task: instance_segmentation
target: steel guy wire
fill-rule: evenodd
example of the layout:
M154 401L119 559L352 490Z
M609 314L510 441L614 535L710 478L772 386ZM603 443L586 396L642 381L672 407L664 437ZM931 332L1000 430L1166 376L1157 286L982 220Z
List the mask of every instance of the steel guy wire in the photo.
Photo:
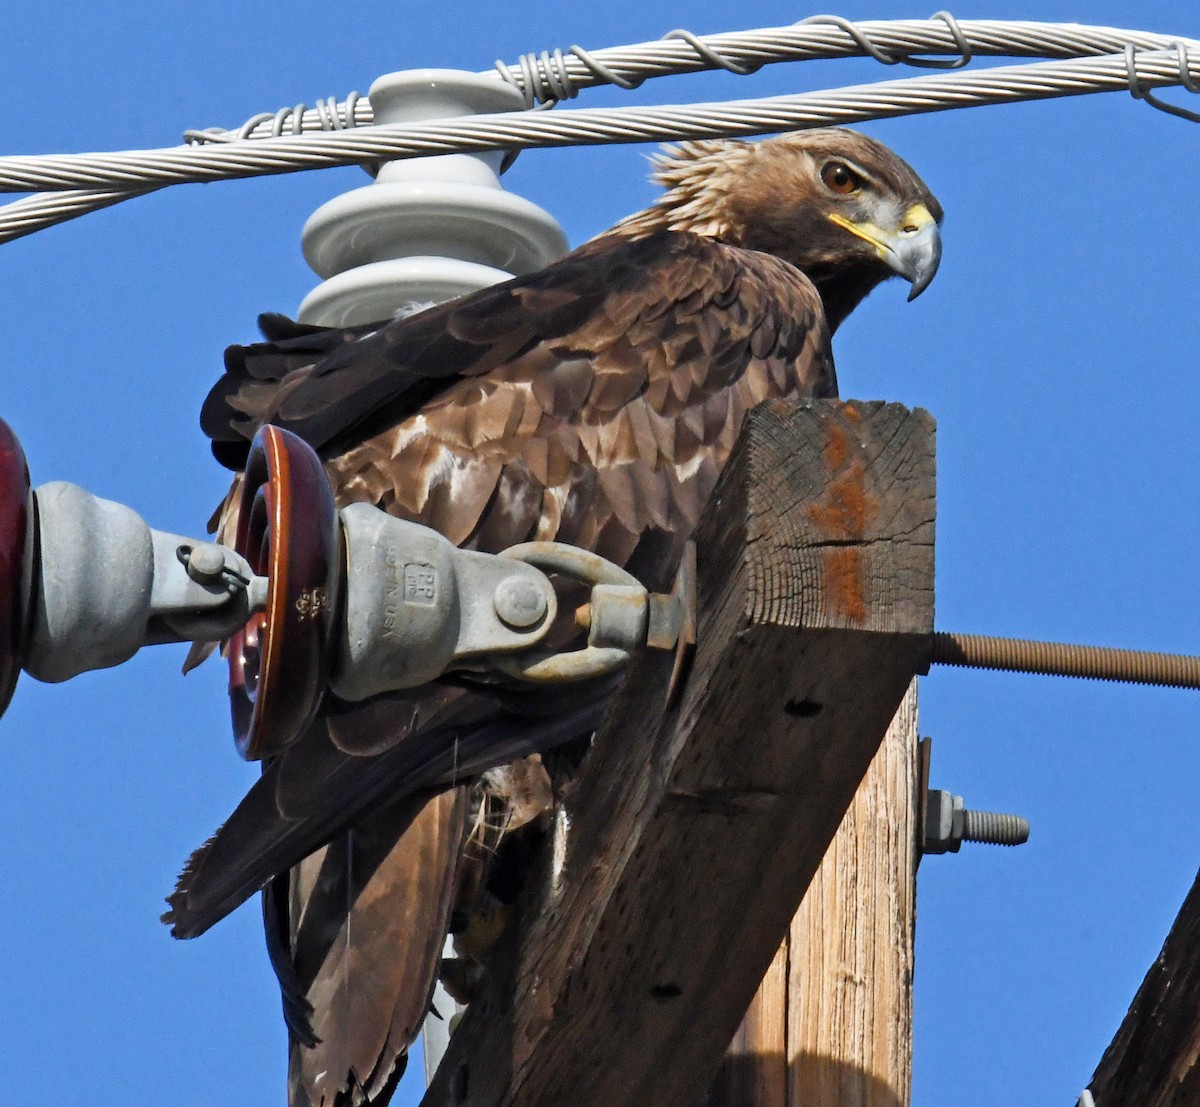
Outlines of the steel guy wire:
M1200 43L1160 33L1076 24L1026 21L956 20L946 11L924 20L849 21L837 16L816 15L790 26L698 36L684 30L673 31L660 40L588 51L579 46L528 53L511 65L499 59L485 75L501 78L524 92L529 106L572 98L583 89L608 84L633 90L650 78L718 69L750 74L769 64L863 56L891 65L960 67L975 56L1066 58L1118 53L1131 44L1138 50L1165 49L1178 40L1197 47ZM190 131L198 140L211 141L213 133L259 138L279 133L270 113L260 113L235 131ZM352 118L355 126L374 121L369 104L360 98L349 112L339 104L342 118ZM323 129L318 110L303 111L300 129L308 131ZM941 53L951 55L953 61L936 61L916 55Z
M277 137L257 141L129 152L0 157L0 191L154 188L169 184L238 178L433 154L751 135L977 106L1122 90L1135 81L1141 90L1179 84L1183 75L1200 82L1200 48L1189 54L1183 48L1072 60L947 73L769 98L684 105L571 110L560 112L516 112Z
M1192 120L1196 115L1151 96L1148 88L1178 83L1195 92L1197 86L1195 63L1189 51L1200 43L1147 32L1078 25L1007 21L958 21L943 11L930 20L866 21L855 24L835 16L815 16L796 26L703 36L680 30L658 41L589 52L573 46L569 57L559 51L523 56L516 70L499 62L494 74L523 89L527 103L550 105L589 86L607 82L631 89L649 77L721 67L744 74L772 62L866 55L884 63L958 67L975 55L1072 56L1123 52L1126 89L1157 107ZM376 160L378 153L345 154L337 160L199 176L178 175L135 183L136 176L107 178L102 187L66 183L28 184L7 191L43 188L78 190L70 196L34 195L0 207L0 243L168 184ZM302 105L252 117L237 130L188 131L189 142L251 145L243 140L304 135L367 125L373 119L368 103L353 92L342 105L330 98L307 110ZM1102 86L983 98L828 116L826 122L844 122L987 103L1111 90L1119 86L1108 80ZM783 120L767 126L681 131L633 129L628 135L579 136L580 143L642 141L728 133L753 134L767 130L820 125L821 119ZM1174 81L1141 72L1146 55L1173 50L1177 69ZM556 141L510 141L470 149L569 144L561 135ZM919 52L958 55L948 62L915 57ZM421 148L388 156L417 156L449 150ZM985 74L1015 73L1034 66L984 70ZM137 151L105 156L117 160L137 157ZM720 105L695 105L695 111Z
M1180 117L1192 122L1200 122L1200 113L1194 112L1177 105L1170 104L1154 96L1142 86L1137 73L1135 51L1131 43L1125 46L1125 57L1128 74L1128 89L1135 99L1142 99L1157 109ZM1200 93L1200 86L1190 73L1188 50L1183 42L1177 41L1171 45L1176 52L1179 70L1179 84L1193 94Z
M928 20L849 21L836 16L817 15L790 26L699 36L706 51L697 50L687 32L674 32L662 40L589 52L573 45L561 59L557 79L581 88L609 82L632 88L647 78L739 66L752 71L763 65L781 62L869 56L885 64L962 66L964 57L990 56L1064 58L1118 53L1129 43L1139 50L1165 49L1181 37L1135 30L1074 24L1025 21L957 20L942 11ZM532 81L536 99L554 98L554 90L540 83L547 53L524 56L534 63L513 68L497 61L499 76L524 90ZM934 62L917 54L955 54L954 62Z

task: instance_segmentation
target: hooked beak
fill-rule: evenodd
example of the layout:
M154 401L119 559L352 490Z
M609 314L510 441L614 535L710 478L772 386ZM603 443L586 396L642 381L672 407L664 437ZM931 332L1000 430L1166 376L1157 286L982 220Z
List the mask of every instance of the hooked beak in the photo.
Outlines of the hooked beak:
M901 228L886 242L887 250L884 259L896 272L911 282L911 289L907 300L912 301L930 284L939 267L942 249L939 228L925 205L919 203L906 212Z
M912 301L930 284L938 269L942 251L940 233L935 220L924 204L916 204L905 212L897 229L885 230L872 223L855 223L838 213L831 214L829 218L852 233L872 244L883 261L896 273L910 281L912 287L907 300Z

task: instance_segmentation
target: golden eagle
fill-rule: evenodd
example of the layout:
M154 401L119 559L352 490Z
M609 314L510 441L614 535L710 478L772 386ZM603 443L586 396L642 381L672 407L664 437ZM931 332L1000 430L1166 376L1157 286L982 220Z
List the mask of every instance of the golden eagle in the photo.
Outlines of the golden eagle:
M912 168L880 143L847 130L815 130L756 142L704 141L671 147L655 160L663 197L546 269L402 319L364 327L323 330L270 314L260 320L266 342L227 350L225 373L206 400L200 420L221 463L238 470L256 429L269 422L293 431L319 451L341 504L362 500L437 530L462 546L495 552L535 538L577 544L623 565L654 590L667 585L750 409L765 399L837 396L830 335L875 285L898 273L922 292L939 266L941 207ZM459 861L473 830L516 825L549 803L550 785L536 756L497 777L496 768L590 734L612 690L608 680L549 691L456 678L354 704L328 699L318 724L264 767L263 775L219 832L190 859L164 917L179 938L198 935L261 888L270 948L292 1037L292 1106L386 1103L428 1006L454 902L468 906L482 883L478 851Z

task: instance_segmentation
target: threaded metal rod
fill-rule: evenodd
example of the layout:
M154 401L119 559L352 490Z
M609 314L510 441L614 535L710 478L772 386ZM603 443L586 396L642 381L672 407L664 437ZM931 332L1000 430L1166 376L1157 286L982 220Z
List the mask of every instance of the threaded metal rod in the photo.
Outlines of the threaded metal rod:
M1029 838L1030 828L1028 821L1016 815L993 812L964 809L962 813L963 819L962 837L964 841L1009 846L1024 844Z
M940 632L933 635L932 664L1076 677L1182 688L1200 689L1200 657L1194 656Z

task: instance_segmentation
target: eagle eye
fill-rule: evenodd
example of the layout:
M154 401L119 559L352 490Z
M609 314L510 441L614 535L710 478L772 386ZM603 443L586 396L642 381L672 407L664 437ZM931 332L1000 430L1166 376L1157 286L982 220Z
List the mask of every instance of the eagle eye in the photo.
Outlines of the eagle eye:
M849 195L859 190L864 184L863 178L842 161L830 161L823 166L820 172L821 179L827 188L840 195Z

